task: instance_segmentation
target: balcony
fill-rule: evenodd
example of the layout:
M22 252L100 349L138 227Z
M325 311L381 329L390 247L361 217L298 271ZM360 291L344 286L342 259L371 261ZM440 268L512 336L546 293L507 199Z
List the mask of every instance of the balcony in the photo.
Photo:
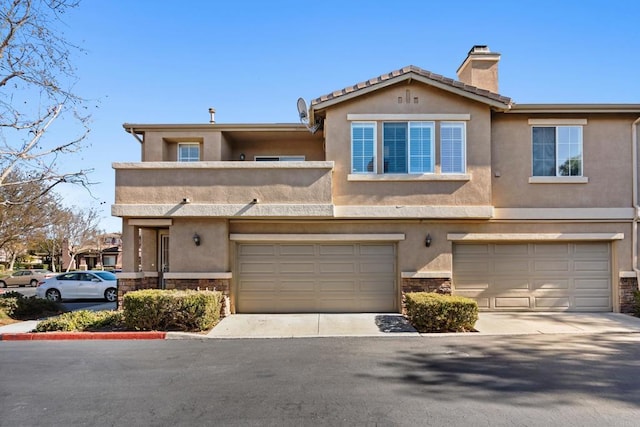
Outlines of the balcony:
M219 162L204 162L187 163L167 162L113 163L116 174L115 204L111 208L114 216L146 218L179 217L325 217L333 216L332 193L332 173L335 163L325 161L293 162Z

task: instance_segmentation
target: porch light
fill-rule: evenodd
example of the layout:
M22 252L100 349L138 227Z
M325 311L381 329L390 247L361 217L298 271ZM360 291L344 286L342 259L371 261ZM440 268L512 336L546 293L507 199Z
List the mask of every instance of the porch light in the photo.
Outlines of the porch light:
M245 159L246 158L244 153L241 153L239 157L240 161L244 161Z
M429 233L428 233L425 240L425 245L426 247L430 247L432 242L432 239Z
M201 242L201 238L200 237L196 232L193 236L194 245L199 246Z

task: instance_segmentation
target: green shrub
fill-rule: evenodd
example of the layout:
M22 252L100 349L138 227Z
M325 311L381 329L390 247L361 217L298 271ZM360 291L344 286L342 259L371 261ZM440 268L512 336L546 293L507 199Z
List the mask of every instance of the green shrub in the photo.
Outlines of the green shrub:
M210 329L218 323L222 301L222 293L217 291L165 290L148 289L125 293L123 300L124 320L127 328L138 330L168 330L191 331L201 331Z
M36 330L37 332L58 331L93 331L123 329L123 316L122 312L112 311L100 311L80 310L78 311L65 313L59 316L49 318L38 323Z
M469 298L432 293L420 292L406 294L405 304L407 316L411 324L420 332L453 332L472 331L478 318L478 310L477 303L473 300Z
M59 314L65 311L60 303L34 297L26 297L18 292L13 291L0 295L0 310L4 311L6 315L14 319L21 320L35 319Z

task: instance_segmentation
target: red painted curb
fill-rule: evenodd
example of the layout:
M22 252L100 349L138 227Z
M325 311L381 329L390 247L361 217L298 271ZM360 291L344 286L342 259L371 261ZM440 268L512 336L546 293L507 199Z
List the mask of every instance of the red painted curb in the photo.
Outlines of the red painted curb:
M30 341L53 340L141 340L166 339L166 332L151 331L149 332L139 332L131 331L129 332L56 332L34 333L8 333L0 334L0 341Z

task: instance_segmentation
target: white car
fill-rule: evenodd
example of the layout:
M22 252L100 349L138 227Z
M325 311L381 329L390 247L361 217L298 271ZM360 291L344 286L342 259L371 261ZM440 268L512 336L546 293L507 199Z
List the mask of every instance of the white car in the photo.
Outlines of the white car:
M54 301L60 301L64 299L92 299L103 298L110 302L117 301L117 280L115 274L105 271L77 271L60 274L51 278L39 282L36 291L37 298L45 298Z

